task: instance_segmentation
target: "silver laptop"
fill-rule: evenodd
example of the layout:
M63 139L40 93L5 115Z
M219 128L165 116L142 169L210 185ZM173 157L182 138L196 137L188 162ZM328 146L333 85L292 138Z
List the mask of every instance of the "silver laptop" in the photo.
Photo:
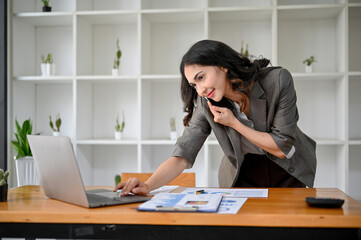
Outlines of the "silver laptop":
M149 200L149 198L135 195L122 197L117 193L107 189L85 190L74 153L70 139L64 136L50 136L28 135L28 139L38 173L40 177L40 183L47 197L89 208L125 204L130 203L143 202Z

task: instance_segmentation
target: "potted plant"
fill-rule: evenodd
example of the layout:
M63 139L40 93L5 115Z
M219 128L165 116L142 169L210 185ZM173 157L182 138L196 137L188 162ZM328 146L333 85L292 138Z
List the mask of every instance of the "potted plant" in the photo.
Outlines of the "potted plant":
M56 116L55 123L56 128L55 128L53 123L52 120L51 115L49 115L49 124L51 128L53 131L53 136L60 136L60 132L61 120L59 112Z
M49 6L49 4L50 0L41 0L43 3L43 9L42 7L43 12L51 12L51 6Z
M241 46L240 54L246 57L250 56L249 55L248 48L248 44L246 44L246 48L244 51L244 42L242 39Z
M122 55L119 44L119 38L117 38L116 46L117 45L116 57L115 57L112 71L112 75L115 76L119 75L119 68L121 55Z
M170 119L170 139L172 140L176 140L177 138L177 134L175 122L175 118L173 117L171 118Z
M125 127L125 123L124 112L122 112L122 123L119 122L119 116L117 116L115 128L115 139L117 140L121 140L123 136L121 135L123 135L124 127Z
M117 186L121 181L121 177L118 173L115 177L115 186Z
M22 127L19 123L15 118L15 123L16 131L15 136L16 140L11 141L17 153L15 157L15 162L17 178L18 186L33 184L39 185L39 178L36 170L29 143L28 142L27 135L32 135L32 123L30 119L23 121Z
M41 68L42 76L51 76L55 75L55 69L56 67L54 63L53 62L52 54L48 52L47 57L46 59L42 53L41 58L42 63L41 64Z
M312 56L308 58L303 61L303 64L306 64L305 69L306 73L311 73L312 71L312 63L316 62L315 58L316 57Z
M0 202L5 202L7 201L8 185L6 181L9 175L9 171L7 170L5 173L3 169L0 169Z

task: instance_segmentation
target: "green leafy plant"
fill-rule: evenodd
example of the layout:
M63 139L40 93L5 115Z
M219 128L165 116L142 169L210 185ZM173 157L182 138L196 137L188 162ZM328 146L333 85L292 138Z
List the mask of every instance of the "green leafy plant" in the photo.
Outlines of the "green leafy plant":
M241 46L240 54L246 57L250 56L249 55L248 46L248 44L246 44L246 48L244 50L244 42L242 39Z
M175 118L173 117L171 118L170 119L170 125L171 131L175 132L176 131Z
M40 0L42 1L44 6L48 7L49 5L50 0Z
M41 59L43 64L49 63L50 64L54 63L53 62L52 54L48 53L46 60L43 53L41 56Z
M306 64L307 66L311 66L312 63L316 62L316 60L314 56L312 56L308 58L303 61L303 64Z
M119 69L120 61L120 60L122 53L120 49L119 42L119 38L117 38L116 46L117 44L116 58L114 60L113 69Z
M125 126L125 122L124 111L122 113L122 122L120 125L119 119L119 115L116 120L115 131L119 132L123 132Z
M0 186L2 186L6 184L6 181L9 175L9 171L7 170L5 173L3 169L0 169Z
M115 178L115 185L118 185L121 181L121 176L120 175L116 175Z
M15 134L16 142L15 140L11 141L17 153L16 159L27 156L32 156L31 150L28 142L27 135L31 135L32 131L32 123L30 119L29 117L29 119L24 121L21 127L19 123L15 118L16 133Z
M51 128L54 132L60 132L61 120L59 112L56 116L55 124L56 128L54 128L54 125L52 121L51 115L49 115L49 124Z

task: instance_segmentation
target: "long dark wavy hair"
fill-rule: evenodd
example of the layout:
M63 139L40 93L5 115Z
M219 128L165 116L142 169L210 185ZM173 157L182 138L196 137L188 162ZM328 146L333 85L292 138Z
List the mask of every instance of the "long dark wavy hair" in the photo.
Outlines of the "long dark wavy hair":
M254 82L263 78L272 70L278 67L267 67L271 61L265 58L261 58L253 61L237 52L227 45L221 42L212 40L201 40L192 46L183 57L180 65L181 79L181 97L184 105L183 110L188 114L184 117L183 122L184 126L187 126L193 114L197 93L195 89L191 87L185 76L184 71L185 66L195 64L206 66L219 66L228 69L227 74L227 79L232 83L232 90L249 95Z

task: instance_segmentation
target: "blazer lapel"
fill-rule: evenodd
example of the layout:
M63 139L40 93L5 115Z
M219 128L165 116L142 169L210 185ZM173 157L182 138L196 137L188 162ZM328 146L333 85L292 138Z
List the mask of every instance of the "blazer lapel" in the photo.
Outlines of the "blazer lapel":
M265 97L265 93L261 86L260 86L259 82L255 82L253 86L250 98L250 103L252 120L255 126L255 129L261 131L266 132L268 131L267 126L267 101Z

